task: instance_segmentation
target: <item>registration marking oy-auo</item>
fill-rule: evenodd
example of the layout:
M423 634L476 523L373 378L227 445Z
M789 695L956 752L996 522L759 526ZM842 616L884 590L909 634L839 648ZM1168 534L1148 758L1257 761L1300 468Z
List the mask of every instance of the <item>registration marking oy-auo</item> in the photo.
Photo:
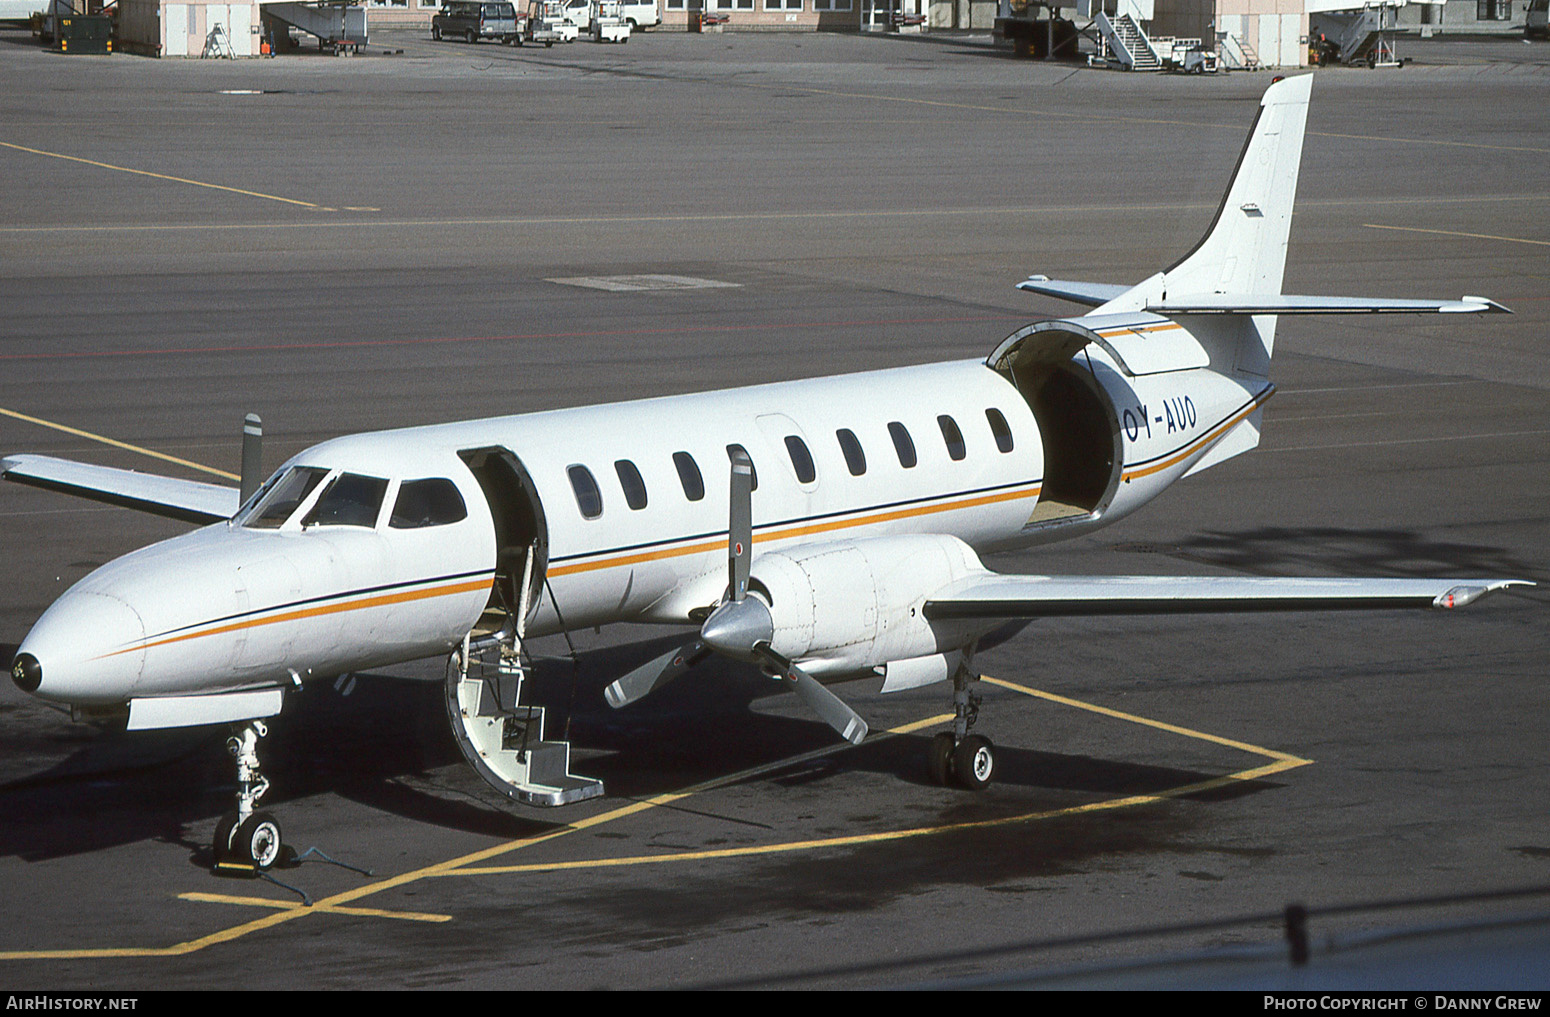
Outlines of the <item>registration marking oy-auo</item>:
M1153 792L993 819L738 848L644 856L506 865L485 864L496 859L690 797L853 748L842 743L703 782L684 789L636 801L541 833L507 842L360 886L305 905L296 902L200 893L182 893L179 899L270 908L272 914L172 946L0 951L0 961L184 956L310 915L336 915L442 923L450 916L348 906L355 901L430 878L568 871L764 855L866 845L1026 823L1153 804L1258 779L1311 763L1309 759L982 675L988 684L1056 704L1249 753L1270 760L1264 765ZM953 718L943 713L881 732L867 743L940 725Z

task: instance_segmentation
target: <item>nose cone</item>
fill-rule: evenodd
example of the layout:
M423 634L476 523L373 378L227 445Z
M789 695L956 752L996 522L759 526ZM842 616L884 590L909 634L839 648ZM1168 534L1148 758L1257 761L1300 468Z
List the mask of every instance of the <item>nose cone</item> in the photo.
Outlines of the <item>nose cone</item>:
M49 608L24 640L12 667L13 681L23 689L50 700L79 705L122 703L130 696L140 676L145 658L145 628L138 613L121 599L101 593L72 588Z
M736 659L755 660L753 649L758 643L770 643L773 639L773 621L768 607L756 597L749 596L740 601L725 603L710 615L701 629L701 639L708 645L719 652Z
M41 683L41 667L36 658L29 654L23 654L16 655L12 665L11 672L14 683L23 691L31 693L36 691Z

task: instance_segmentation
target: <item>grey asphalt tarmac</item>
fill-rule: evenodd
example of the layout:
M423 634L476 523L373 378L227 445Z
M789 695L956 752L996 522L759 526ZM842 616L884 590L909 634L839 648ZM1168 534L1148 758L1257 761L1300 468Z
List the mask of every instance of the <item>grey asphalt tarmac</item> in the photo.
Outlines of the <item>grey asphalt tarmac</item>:
M1070 620L1009 630L980 655L981 730L1001 747L998 783L978 795L929 784L924 746L952 705L941 686L882 698L873 682L843 689L880 736L852 749L748 672L716 665L620 713L602 704L607 682L672 645L681 634L632 626L547 641L537 691L610 797L557 812L508 807L460 762L444 726L436 660L306 689L274 724L262 752L288 839L372 874L313 861L275 874L301 891L210 876L208 840L234 789L221 731L104 734L0 686L0 988L651 988L721 985L845 987L934 983L1282 941L1275 915L1293 901L1314 907L1459 895L1456 903L1316 917L1316 935L1550 911L1545 898L1488 899L1494 891L1550 885L1546 590L1501 594L1458 614ZM1173 262L1208 225L1269 75L1141 76L1013 60L980 38L643 34L626 47L500 48L382 32L367 56L231 62L60 57L0 30L0 453L38 452L209 480L138 449L235 472L243 414L264 416L269 464L340 433L985 354L1020 324L1081 309L1012 289L1027 274L1128 283ZM1183 483L1141 513L1086 539L990 560L1003 572L1550 577L1550 269L1548 43L1408 41L1415 62L1399 71L1318 70L1286 277L1288 292L1410 297L1489 296L1514 315L1283 320L1261 449ZM53 598L92 568L181 526L6 483L0 487L0 654L7 657ZM696 276L736 285L676 292L606 293L549 280L636 272Z

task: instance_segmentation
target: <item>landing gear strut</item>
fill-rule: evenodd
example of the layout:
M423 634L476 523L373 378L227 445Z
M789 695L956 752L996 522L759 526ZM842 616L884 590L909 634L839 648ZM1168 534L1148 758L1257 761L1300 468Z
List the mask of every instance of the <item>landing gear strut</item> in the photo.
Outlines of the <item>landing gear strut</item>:
M279 860L284 849L279 824L270 814L254 810L255 803L269 790L269 781L261 774L257 751L257 740L267 735L267 726L259 719L233 726L234 735L227 740L227 748L237 762L238 789L236 811L225 814L216 826L213 847L214 863L217 868L226 865L267 870Z
M953 731L939 733L932 739L928 753L928 768L933 782L944 785L953 784L971 790L980 790L990 785L995 767L994 745L986 737L968 734L978 717L980 697L969 692L969 683L978 679L964 663L953 675L955 714Z

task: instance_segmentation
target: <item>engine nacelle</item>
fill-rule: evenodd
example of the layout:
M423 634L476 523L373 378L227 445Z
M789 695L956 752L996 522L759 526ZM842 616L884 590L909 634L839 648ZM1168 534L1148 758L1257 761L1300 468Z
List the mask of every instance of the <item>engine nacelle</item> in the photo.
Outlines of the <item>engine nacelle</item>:
M774 631L771 647L780 655L800 661L811 674L859 673L884 663L934 655L960 646L963 639L956 626L929 623L921 610L929 596L954 582L986 571L973 550L962 540L948 535L920 534L813 545L762 554L752 563L750 591L768 603Z

